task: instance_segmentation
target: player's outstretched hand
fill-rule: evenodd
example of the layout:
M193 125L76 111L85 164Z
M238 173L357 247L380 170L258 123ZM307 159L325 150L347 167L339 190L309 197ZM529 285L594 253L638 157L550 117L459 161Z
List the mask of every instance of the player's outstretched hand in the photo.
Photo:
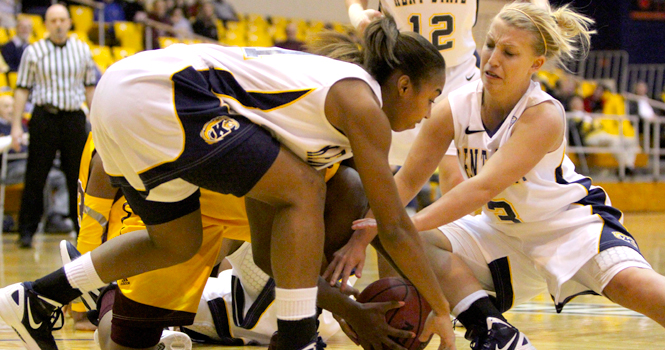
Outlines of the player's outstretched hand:
M358 278L362 277L362 272L365 262L365 252L367 244L362 242L361 234L357 231L343 247L333 254L334 258L330 263L323 274L323 278L329 281L330 285L333 286L342 278L340 290L345 291L348 287L347 281L353 272Z
M364 9L358 4L355 5L352 5L349 9L349 16L351 24L362 33L364 30L371 21L377 18L384 17L379 11L372 9Z
M392 309L398 308L403 306L405 302L399 301L392 301L390 302L381 302L359 303L360 307L353 312L353 316L347 320L341 320L340 325L347 336L358 345L362 346L365 350L382 349L404 350L406 349L390 338L411 338L415 337L415 333L392 327L386 321L385 317L386 313Z
M433 311L429 314L419 340L425 342L432 337L433 334L438 334L441 339L439 350L456 350L454 329L453 328L450 317L448 314L440 316Z

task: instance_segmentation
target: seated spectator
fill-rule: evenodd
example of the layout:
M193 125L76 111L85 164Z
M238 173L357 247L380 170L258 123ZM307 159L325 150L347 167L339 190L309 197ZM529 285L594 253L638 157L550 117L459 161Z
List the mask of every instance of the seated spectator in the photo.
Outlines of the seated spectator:
M15 18L16 12L16 6L14 0L0 0L0 27L8 28L12 28L16 27L16 22Z
M172 8L170 15L170 20L173 26L175 32L175 36L181 39L190 37L194 33L190 22L184 15L183 9L179 7Z
M44 232L69 232L73 230L73 225L69 219L65 219L68 215L68 194L66 184L66 179L63 173L54 166L48 174L47 181L45 188L45 212L47 216L46 224L44 228ZM0 98L0 136L11 135L11 121L13 117L14 103L13 97L9 95L2 95ZM27 159L14 159L7 162L6 185L10 185L23 183L27 164ZM8 217L5 222L6 224L5 231L11 231L14 225L13 220ZM27 152L27 144L22 145L21 153ZM15 153L13 149L10 149L9 154ZM24 133L28 131L24 124Z
M650 99L647 94L648 88L647 84L643 81L640 81L635 84L634 92L637 97L637 101L633 100L628 100L628 110L630 115L635 115L639 116L639 133L642 137L647 127L651 125L651 131L653 136L653 127L656 125L651 123L656 119L657 115L650 103ZM665 136L662 132L661 130L661 136Z
M164 0L155 0L152 4L152 9L148 14L148 18L152 20L166 24L171 25L170 19L168 15L167 10L166 4ZM159 43L158 38L162 36L171 36L164 30L152 28L152 48L156 49L159 48Z
M196 20L192 26L194 33L210 38L214 40L218 40L217 18L214 11L214 7L213 3L209 1L205 1L201 6Z
M287 39L284 41L274 43L276 47L292 50L301 51L305 51L305 43L297 39L297 27L295 23L290 23L285 28Z
M584 106L586 111L590 113L601 113L603 109L603 103L604 105L603 96L607 89L604 85L599 83L596 87L592 95L588 96L584 99Z
M571 99L576 96L576 92L578 85L577 81L573 76L568 74L565 74L556 81L555 86L551 93L551 95L559 101L564 107L568 108L571 103Z
M32 21L27 18L23 18L18 21L16 29L16 35L8 42L0 48L1 53L11 72L16 72L18 68L23 52L29 44L29 39L32 33L33 27Z
M104 4L104 21L109 24L118 21L125 21L126 19L124 10L122 4L114 0L103 0ZM94 21L98 22L99 18L99 11L100 10L96 9L94 15Z
M123 8L125 17L128 21L140 22L147 18L147 14L145 6L145 0L119 0L119 2Z
M235 10L229 2L225 0L213 0L214 10L216 17L220 19L225 22L230 21L238 21L239 19L237 14Z
M589 113L584 108L584 104L583 100L580 96L574 95L569 100L568 105L566 105L566 109L568 118L568 134L567 138L570 145L577 146L585 146L584 139L592 124L593 120Z
M638 140L636 136L635 130L630 120L626 118L619 119L613 118L594 118L592 125L589 127L584 139L585 144L589 146L594 146L609 147L613 149L613 153L616 159L619 163L624 165L626 175L630 176L634 174L636 154L640 149ZM625 116L625 104L621 95L613 94L605 87L598 85L602 87L596 89L593 96L597 95L597 91L603 91L601 99L602 114L617 116Z

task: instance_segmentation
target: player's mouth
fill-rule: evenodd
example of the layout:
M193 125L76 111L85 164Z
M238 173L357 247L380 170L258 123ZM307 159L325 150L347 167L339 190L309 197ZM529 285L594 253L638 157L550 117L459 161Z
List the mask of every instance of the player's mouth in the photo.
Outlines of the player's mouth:
M493 79L501 79L501 77L500 77L494 73L490 71L485 71L485 76Z

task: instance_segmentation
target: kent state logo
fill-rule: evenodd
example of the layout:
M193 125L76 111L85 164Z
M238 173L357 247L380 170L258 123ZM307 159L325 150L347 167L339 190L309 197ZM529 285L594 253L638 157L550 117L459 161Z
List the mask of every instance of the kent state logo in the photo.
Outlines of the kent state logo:
M229 134L240 127L239 123L234 119L227 116L219 116L214 118L205 124L201 130L200 135L206 143L211 144L217 143L222 140Z
M629 243L634 246L637 247L637 246L634 240L630 237L622 233L615 231L613 231L612 234L617 238Z

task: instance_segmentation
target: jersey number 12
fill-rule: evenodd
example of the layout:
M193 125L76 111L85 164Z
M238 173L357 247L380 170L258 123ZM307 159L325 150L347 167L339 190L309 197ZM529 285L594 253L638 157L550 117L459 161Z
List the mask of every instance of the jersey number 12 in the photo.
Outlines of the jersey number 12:
M430 36L430 40L435 47L440 51L452 48L454 44L454 40L443 40L448 36L452 35L454 31L454 17L450 14L436 14L430 18L430 26L437 29L432 30ZM412 25L413 32L420 34L424 36L421 32L420 14L414 14L409 17L409 21Z

